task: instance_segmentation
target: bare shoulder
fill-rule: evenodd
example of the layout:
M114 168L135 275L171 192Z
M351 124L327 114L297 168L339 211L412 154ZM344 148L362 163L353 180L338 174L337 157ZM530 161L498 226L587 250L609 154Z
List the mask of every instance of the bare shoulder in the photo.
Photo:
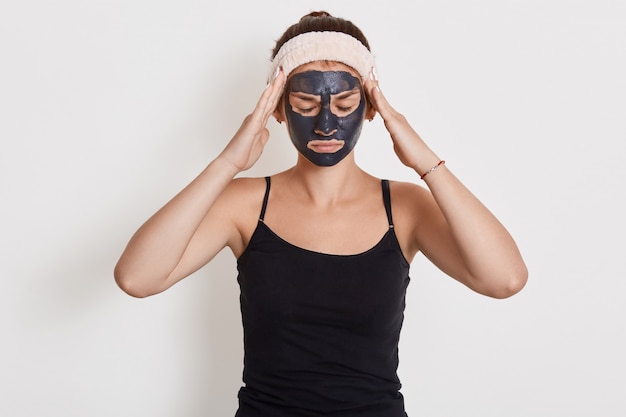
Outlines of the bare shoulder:
M240 202L253 199L259 195L263 196L266 188L266 180L262 177L240 177L232 180L222 194L228 200L234 199Z
M419 240L421 225L433 221L440 216L438 208L429 190L423 186L410 182L394 181L390 181L390 188L392 212L395 227L395 231L406 258L410 261L420 249Z
M241 177L233 179L221 194L216 204L216 208L222 212L236 223L251 216L256 220L260 211L266 188L266 182L264 178Z
M235 254L241 253L247 245L250 238L256 227L261 209L266 188L266 180L262 177L240 177L232 180L220 196L214 207L218 214L223 220L233 225L235 229L229 240L228 244Z
M395 205L400 205L402 207L408 204L409 205L414 208L414 204L427 203L432 199L432 195L428 189L420 185L414 183L401 181L396 181L390 180L390 192L395 209Z

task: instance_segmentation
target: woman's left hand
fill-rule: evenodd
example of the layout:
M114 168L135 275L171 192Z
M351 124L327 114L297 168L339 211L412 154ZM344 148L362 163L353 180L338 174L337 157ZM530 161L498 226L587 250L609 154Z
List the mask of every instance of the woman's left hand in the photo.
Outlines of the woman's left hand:
M368 80L365 81L364 86L367 96L377 112L381 115L386 128L390 134L393 144L395 153L403 164L415 170L419 173L422 173L430 167L437 163L439 159L411 126L405 117L391 106L381 91L373 69Z
M445 167L425 180L430 190L432 198L422 198L421 211L412 228L413 232L409 240L442 270L479 293L498 298L507 297L519 291L526 283L528 272L515 243L508 232L484 205ZM369 99L382 118L393 142L394 149L401 162L415 170L419 174L423 174L438 164L439 159L412 128L403 115L399 113L389 104L380 90L374 73L364 84Z

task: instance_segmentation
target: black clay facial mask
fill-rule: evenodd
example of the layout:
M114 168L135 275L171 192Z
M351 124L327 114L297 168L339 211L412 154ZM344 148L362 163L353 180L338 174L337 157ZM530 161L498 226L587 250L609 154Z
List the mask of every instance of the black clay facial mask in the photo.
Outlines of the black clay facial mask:
M308 71L293 75L286 85L285 98L285 113L289 128L290 137L297 150L310 161L319 166L334 166L352 151L360 135L366 109L366 103L362 86L358 78L345 71Z

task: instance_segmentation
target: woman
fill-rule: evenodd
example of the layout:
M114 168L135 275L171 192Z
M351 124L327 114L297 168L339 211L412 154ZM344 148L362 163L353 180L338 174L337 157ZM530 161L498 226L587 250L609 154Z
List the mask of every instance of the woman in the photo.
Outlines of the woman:
M240 391L238 416L406 416L397 374L398 344L410 263L419 250L441 270L480 294L505 299L521 290L527 280L527 271L514 240L496 218L472 195L384 97L379 88L367 39L353 23L322 12L313 12L290 27L278 41L272 55L274 73L253 111L244 121L224 150L184 189L154 215L133 236L115 268L115 278L120 287L129 294L140 298L161 292L205 265L222 249L229 246L238 261L245 348L244 385ZM355 162L353 150L365 119L372 119L377 112L383 119L400 162L413 169L427 186L377 179L360 169ZM298 155L296 166L267 178L233 178L255 164L270 136L265 124L271 116L285 123Z

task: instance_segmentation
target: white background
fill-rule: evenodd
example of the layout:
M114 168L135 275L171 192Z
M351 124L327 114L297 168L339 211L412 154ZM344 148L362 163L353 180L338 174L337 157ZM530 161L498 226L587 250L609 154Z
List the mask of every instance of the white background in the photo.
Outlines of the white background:
M353 20L366 33L377 56L381 89L448 165L505 224L518 242L531 273L526 289L508 300L494 300L475 294L433 268L421 255L413 262L401 348L400 375L409 416L550 416L626 416L625 267L624 181L626 176L626 3L621 0L337 1L273 1L23 0L0 4L0 274L0 416L142 416L165 417L233 416L241 380L242 348L235 261L229 251L223 251L211 264L163 294L139 301L118 290L112 278L113 266L134 230L199 172L219 152L252 109L265 84L269 52L284 29L314 8ZM365 128L357 150L357 162L376 176L420 182L416 175L397 161L379 116ZM283 126L270 121L272 138L258 164L245 175L262 176L290 167L296 157Z

